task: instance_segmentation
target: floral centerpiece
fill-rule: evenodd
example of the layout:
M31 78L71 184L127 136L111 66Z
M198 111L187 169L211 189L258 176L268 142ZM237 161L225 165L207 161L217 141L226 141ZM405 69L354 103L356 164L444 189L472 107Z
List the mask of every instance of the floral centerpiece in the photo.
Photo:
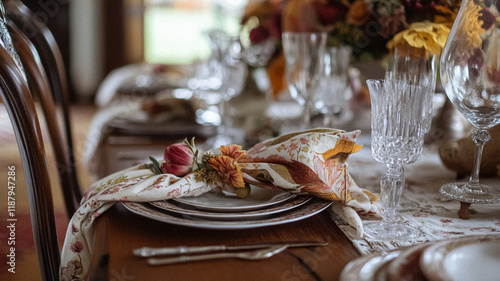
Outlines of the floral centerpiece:
M248 37L251 44L260 44L266 41L272 41L276 47L274 55L268 62L267 67L275 72L269 71L271 81L275 79L282 81L282 75L276 73L284 63L280 48L282 31L326 31L329 35L327 44L332 46L347 45L352 47L353 60L362 61L381 60L395 48L414 53L414 55L423 56L428 52L439 53L444 46L451 27L455 19L461 4L461 0L250 0L242 19L243 31L248 33ZM275 93L285 86L277 82L272 82L273 89Z

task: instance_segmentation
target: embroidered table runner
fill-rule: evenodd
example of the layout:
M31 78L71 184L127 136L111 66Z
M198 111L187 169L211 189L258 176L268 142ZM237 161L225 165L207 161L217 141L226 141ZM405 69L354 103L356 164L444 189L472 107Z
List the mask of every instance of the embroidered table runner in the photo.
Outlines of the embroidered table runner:
M471 204L471 217L468 221L458 218L457 212L460 206L459 202L448 198L438 192L441 185L449 182L456 181L456 174L445 168L440 159L436 147L425 147L420 159L414 164L405 166L406 184L403 191L399 212L405 223L418 230L418 237L409 241L381 241L364 236L360 237L359 233L363 229L355 228L341 218L341 212L332 213L332 217L336 223L362 254L367 254L385 251L404 246L408 246L426 242L468 235L500 234L500 204ZM349 157L349 172L359 186L375 193L379 193L378 185L381 176L385 171L385 165L375 161L371 155L370 147L366 146L359 152ZM481 179L481 183L487 183L500 188L500 180L497 176L492 178ZM341 209L343 206L335 205L333 209ZM371 218L365 217L361 222L365 222ZM469 180L466 178L461 181Z

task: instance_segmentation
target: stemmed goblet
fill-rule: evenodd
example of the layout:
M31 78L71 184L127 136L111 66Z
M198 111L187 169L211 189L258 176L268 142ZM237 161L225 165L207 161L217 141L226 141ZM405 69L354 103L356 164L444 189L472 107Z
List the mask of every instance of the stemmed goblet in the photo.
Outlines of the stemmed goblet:
M352 50L351 46L339 46L325 48L324 69L322 73L322 78L316 92L313 97L315 108L319 109L324 115L323 126L333 128L337 126L339 120L348 113L350 96L351 92L348 91L349 85L349 66Z
M219 30L209 30L206 34L209 44L211 50L211 54L207 61L198 66L194 76L188 82L188 88L201 91L207 91L219 89L221 86L224 73L224 70L221 63L224 55L227 51L229 39L228 40L229 35L225 31Z
M415 235L415 230L398 221L397 209L405 182L403 165L413 163L418 160L423 148L424 136L427 129L426 122L431 117L429 109L432 105L432 93L426 87L403 80L390 79L388 80L368 80L367 84L370 92L371 102L371 144L373 157L378 161L387 165L387 171L380 179L380 194L382 217L382 223L369 223L364 226L366 233L373 237L385 240L398 240L410 238Z
M497 188L479 183L480 166L484 144L490 139L488 129L500 123L500 21L497 0L486 1L464 0L446 43L441 59L440 71L442 83L448 98L463 116L473 125L477 128L471 136L475 144L475 157L473 161L471 175L468 182L450 183L443 185L440 190L442 194L465 203L491 203L500 202L500 192Z
M282 41L285 60L285 69L286 77L291 95L298 103L302 105L304 109L303 114L303 121L302 128L306 129L311 126L312 104L312 95L320 80L323 66L324 56L327 34L324 32L284 32L282 35Z
M232 98L238 95L243 91L248 73L248 68L244 58L244 50L238 37L233 36L228 38L227 50L223 55L221 62L221 67L224 71L221 86L219 90L220 94L219 109L219 113L221 117L221 122L217 129L217 135L214 141L214 147L218 148L221 145L226 145L234 142L238 143L242 141L241 139L234 139L237 134L233 134L230 132L231 126L231 118L229 111L230 107L229 103Z
M238 36L232 36L226 32L221 30L212 30L207 33L212 53L209 59L197 69L195 76L188 81L188 87L194 91L194 95L201 100L205 101L210 108L215 107L214 111L218 111L218 116L217 120L211 116L205 118L210 120L210 123L217 124L217 135L209 141L214 148L234 142L241 142L241 140L233 140L235 134L231 134L230 123L229 101L234 97L240 94L245 86L248 69L244 59L244 51Z

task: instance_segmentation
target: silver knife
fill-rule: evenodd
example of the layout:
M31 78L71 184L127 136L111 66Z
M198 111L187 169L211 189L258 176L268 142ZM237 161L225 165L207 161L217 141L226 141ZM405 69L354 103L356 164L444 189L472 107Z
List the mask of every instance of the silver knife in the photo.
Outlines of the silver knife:
M162 255L176 255L183 254L202 253L218 251L241 250L248 250L255 249L266 248L278 245L288 245L288 247L300 247L321 246L325 246L329 244L327 242L313 241L301 241L299 242L288 242L266 243L255 244L235 245L226 245L204 246L195 246L191 247L183 246L176 247L154 248L146 247L135 249L134 248L133 252L136 256L145 257L150 257Z

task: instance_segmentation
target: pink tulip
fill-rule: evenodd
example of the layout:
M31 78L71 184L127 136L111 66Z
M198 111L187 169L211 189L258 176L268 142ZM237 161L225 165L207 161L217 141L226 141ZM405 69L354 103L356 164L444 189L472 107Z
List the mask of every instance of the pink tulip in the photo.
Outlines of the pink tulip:
M181 177L191 172L195 156L191 148L184 144L179 143L168 146L165 150L164 155L164 162L161 166L162 171L165 173L173 174L173 175Z

